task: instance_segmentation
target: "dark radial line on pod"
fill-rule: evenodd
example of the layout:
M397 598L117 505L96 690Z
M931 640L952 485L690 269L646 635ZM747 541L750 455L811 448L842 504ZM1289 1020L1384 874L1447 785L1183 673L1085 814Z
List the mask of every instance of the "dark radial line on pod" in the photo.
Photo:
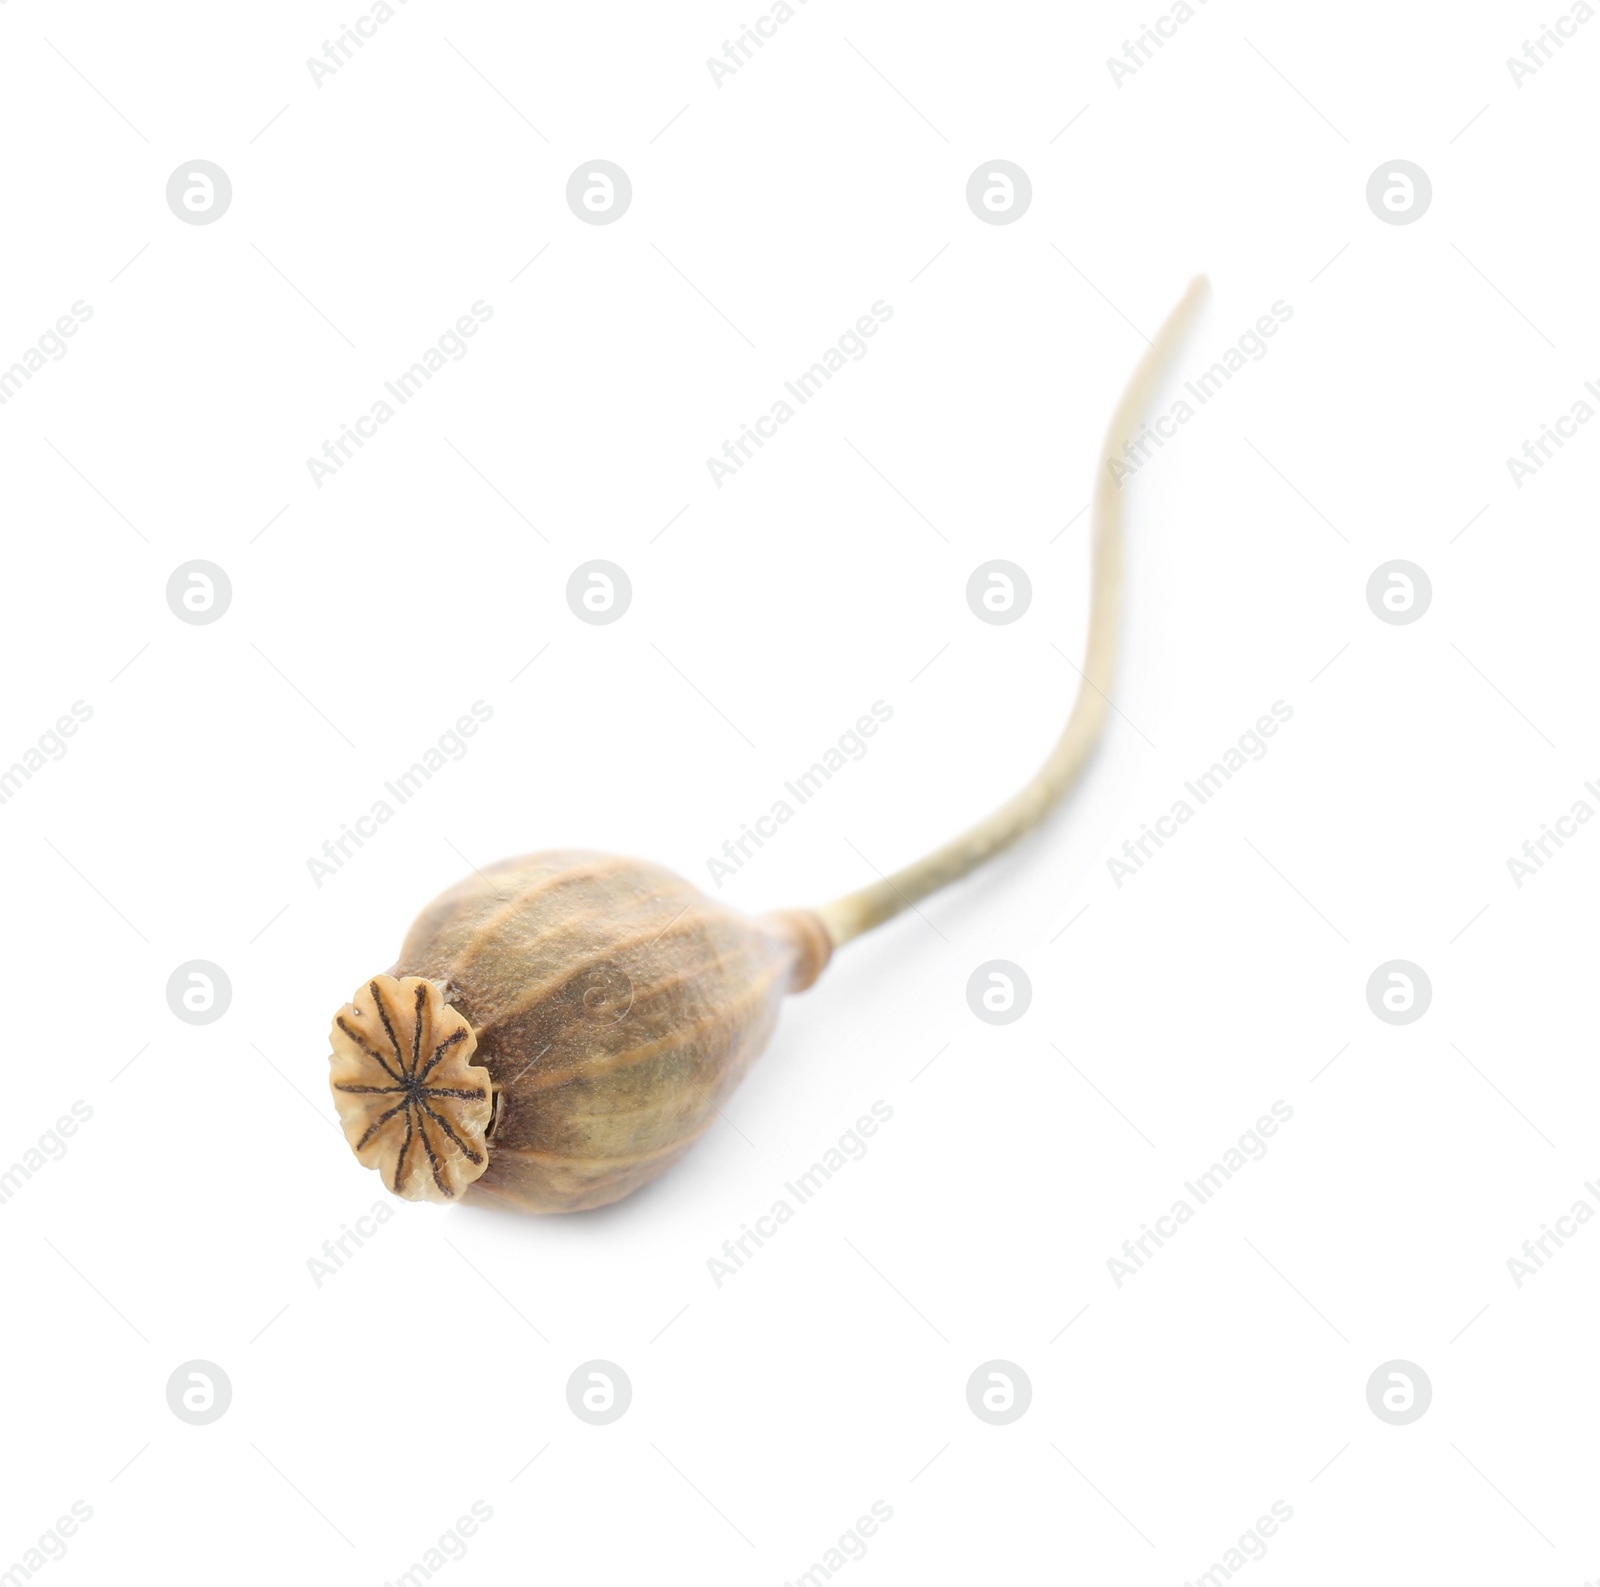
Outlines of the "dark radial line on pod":
M457 1045L466 1038L467 1032L465 1028L458 1028L454 1033L437 1046L428 1064L417 1077L420 1080L425 1080L449 1049Z
M483 1162L482 1155L463 1141L446 1118L434 1111L425 1101L417 1103L421 1110L438 1125L460 1152L474 1165Z
M405 1070L405 1062L404 1053L389 1014L378 990L376 979L368 984L382 1023L394 1048L397 1060L401 1063L403 1072Z
M370 1125L355 1147L357 1151L365 1147L380 1128L395 1116L408 1110L411 1104L409 1097L383 1114ZM408 1139L410 1122L408 1112Z
M427 1154L433 1179L440 1193L448 1198L454 1195L444 1183L440 1174L440 1162L427 1133L425 1125L419 1117L417 1123L417 1130Z
M396 1161L395 1176L393 1188L396 1194L401 1194L407 1156L413 1136L413 1122L411 1110L406 1108L406 1133Z
M414 1077L420 1062L420 1052L423 1024L423 1014L426 998L427 985L423 984L417 987L414 1008L414 1026L412 1048L411 1073Z
M377 1062L389 1076L397 1082L401 1082L402 1076L394 1071L383 1056L368 1044L360 1034L351 1028L342 1015L336 1018L337 1027L370 1058Z

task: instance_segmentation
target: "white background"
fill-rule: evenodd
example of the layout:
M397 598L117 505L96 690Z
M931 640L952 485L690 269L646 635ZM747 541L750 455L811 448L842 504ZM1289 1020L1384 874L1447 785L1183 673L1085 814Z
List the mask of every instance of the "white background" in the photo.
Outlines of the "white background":
M847 1579L1185 1583L1281 1500L1294 1511L1250 1579L1572 1583L1597 1573L1593 1225L1516 1288L1506 1264L1597 1177L1592 826L1518 889L1505 863L1600 776L1593 705L1596 426L1518 488L1504 462L1597 380L1591 143L1600 25L1589 24L1519 88L1507 69L1539 15L1507 4L1295 8L1212 0L1120 88L1105 65L1156 8L809 3L720 88L705 65L757 10L619 3L596 12L413 0L319 87L305 65L356 9L11 4L0 7L1 364L83 300L93 317L0 411L6 562L0 765L20 758L77 699L93 718L0 809L7 1048L0 1168L20 1159L77 1099L94 1117L0 1208L7 1371L0 1393L0 1569L81 1499L94 1511L46 1580L385 1582L401 1574L478 1499L494 1510L447 1581L793 1581L880 1499L894 1511ZM653 858L716 892L705 863L877 699L893 721L717 895L746 910L825 901L913 858L1011 794L1048 750L1071 703L1087 601L1088 490L1108 412L1153 328L1199 270L1214 293L1177 365L1191 379L1281 299L1288 324L1128 487L1130 562L1118 710L1090 776L1047 831L981 876L847 949L800 1000L717 1128L661 1183L604 1213L540 1220L408 1204L319 1288L307 1262L385 1193L337 1134L325 1081L328 1021L443 886L502 855L572 844ZM1269 749L1120 889L1106 863L1278 699L1294 712ZM869 348L721 489L705 463L879 299L894 311ZM468 350L320 488L305 464L478 299L494 310ZM846 1170L720 1289L706 1263L879 1098L894 1117ZM306 863L478 699L494 712L469 749L319 888ZM1278 1099L1294 1111L1271 1145L1120 1289L1106 1263ZM563 197L575 166L602 157L629 172L633 204L616 225L581 225ZM991 1028L967 1009L967 976L996 957L1023 965L1035 992L1022 1020ZM1015 225L981 225L964 202L968 175L998 157L1029 172L1033 203ZM233 203L215 225L180 225L163 196L174 167L203 158L229 173ZM1402 157L1428 171L1434 200L1417 224L1382 225L1364 199L1375 166ZM574 619L565 581L592 557L626 568L634 603L611 627ZM1026 568L1034 602L1010 627L975 620L965 580L991 557ZM1433 604L1408 627L1372 615L1365 581L1393 557L1427 569ZM594 1428L567 1409L568 1375L598 1357L630 1375L630 1412ZM228 571L232 606L208 627L174 619L166 579L196 557ZM233 1404L202 1428L168 1411L167 1377L195 1357L225 1369ZM192 958L227 970L232 1006L198 1028L168 1011L167 977ZM1434 1001L1414 1025L1378 1021L1364 987L1394 957L1426 969ZM1028 1373L1028 1414L997 1428L968 1411L967 1378L994 1357ZM1409 1427L1373 1416L1366 1380L1393 1358L1425 1369L1434 1401Z

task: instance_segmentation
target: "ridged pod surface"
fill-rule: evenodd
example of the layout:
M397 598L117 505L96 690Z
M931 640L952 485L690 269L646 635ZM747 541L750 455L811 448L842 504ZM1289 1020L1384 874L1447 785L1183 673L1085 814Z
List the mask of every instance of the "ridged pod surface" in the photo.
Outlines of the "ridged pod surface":
M670 871L646 862L583 851L556 851L507 860L454 886L426 907L411 929L393 971L368 983L335 1019L332 1086L347 1136L361 1161L379 1170L389 1188L414 1199L488 1201L536 1212L578 1211L615 1202L671 1167L706 1129L770 1037L783 996L811 985L832 952L827 930L815 915L799 910L750 919L713 901ZM486 1071L492 1109L472 1093Z

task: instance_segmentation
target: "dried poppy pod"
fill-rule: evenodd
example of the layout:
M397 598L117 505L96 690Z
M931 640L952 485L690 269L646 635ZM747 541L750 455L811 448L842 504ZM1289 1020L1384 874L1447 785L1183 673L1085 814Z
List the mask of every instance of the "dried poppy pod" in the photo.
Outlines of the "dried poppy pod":
M1034 829L1065 796L1097 743L1109 705L1121 584L1121 488L1114 471L1205 288L1198 278L1159 332L1112 417L1095 486L1091 611L1082 681L1066 728L1039 772L1014 798L950 843L890 877L820 908L745 918L658 865L582 851L561 851L508 860L458 884L427 907L409 932L394 969L367 982L334 1019L330 1084L345 1134L358 1158L398 1194L421 1201L483 1200L535 1212L580 1211L617 1201L669 1168L715 1121L720 1108L770 1038L783 996L811 986L837 947L960 878Z
M794 912L752 921L710 900L676 875L646 862L575 851L512 859L464 881L436 899L413 925L394 970L363 987L334 1020L332 1088L347 1136L362 1163L379 1169L388 1187L412 1199L453 1200L470 1186L472 1195L534 1211L576 1211L615 1201L671 1166L716 1119L717 1111L769 1039L783 995L810 986L831 953L831 938L816 914Z

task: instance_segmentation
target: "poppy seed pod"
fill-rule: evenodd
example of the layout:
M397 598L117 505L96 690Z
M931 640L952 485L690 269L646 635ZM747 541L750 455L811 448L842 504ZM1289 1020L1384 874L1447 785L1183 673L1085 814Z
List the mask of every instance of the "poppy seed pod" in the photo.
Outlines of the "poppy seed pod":
M580 1211L617 1200L669 1168L707 1128L770 1037L783 996L811 985L831 954L831 939L817 915L798 911L751 920L715 902L666 869L635 860L569 850L506 861L464 881L429 904L413 926L392 971L361 988L334 1021L332 1090L347 1137L358 1157L400 1195L422 1200L487 1200L536 1212Z
M1198 277L1149 346L1115 411L1102 446L1094 493L1089 622L1081 680L1067 724L1035 776L1005 804L945 845L893 874L821 907L746 919L657 865L581 851L535 854L478 872L431 903L413 925L394 969L367 982L333 1021L331 1085L344 1130L355 1154L399 1195L430 1201L483 1200L534 1212L577 1211L613 1203L665 1171L705 1130L771 1036L783 996L810 986L840 946L960 879L1037 828L1070 791L1099 741L1112 697L1122 576L1122 471L1141 420L1206 289Z

